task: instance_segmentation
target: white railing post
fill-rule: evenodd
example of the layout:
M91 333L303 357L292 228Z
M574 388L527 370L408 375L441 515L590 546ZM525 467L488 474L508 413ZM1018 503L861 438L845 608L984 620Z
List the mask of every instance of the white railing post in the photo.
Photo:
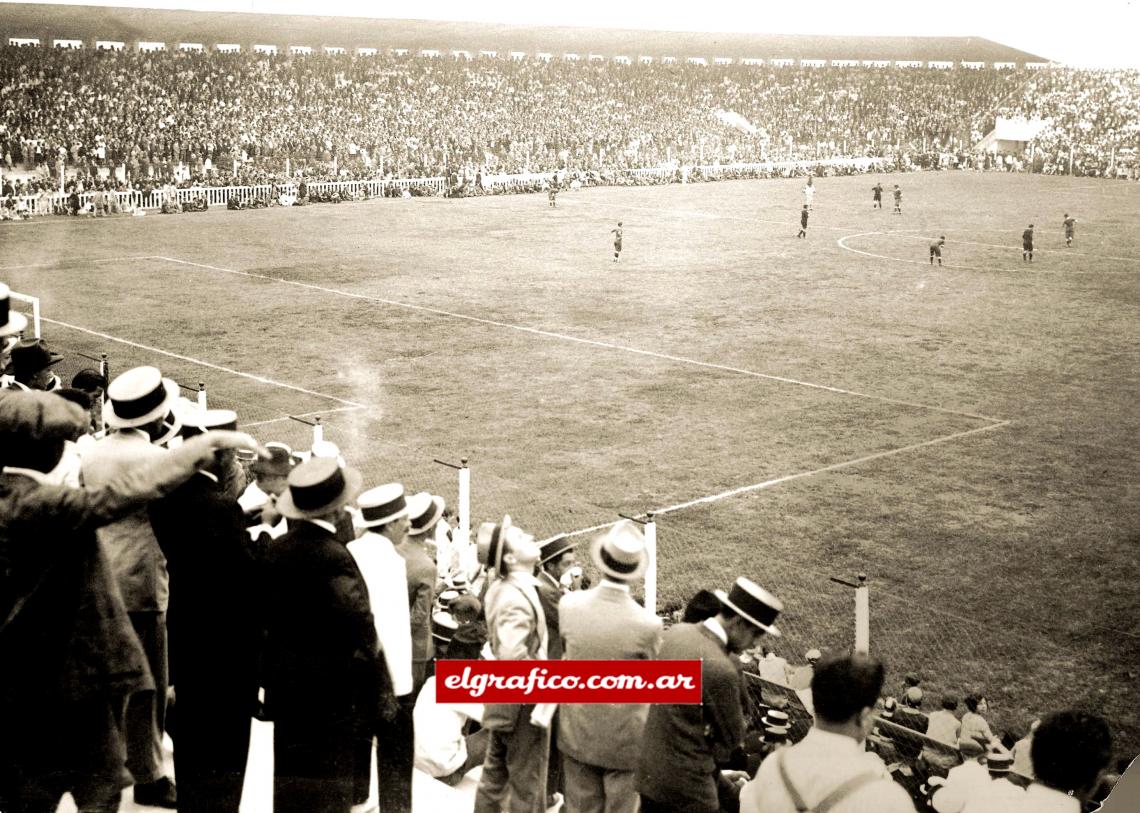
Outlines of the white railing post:
M869 654L869 591L867 585L867 578L865 574L858 574L858 585L855 591L855 651L860 653Z
M315 416L314 420L312 437L314 447L324 441L323 428L320 416Z
M653 513L649 512L647 516L644 532L648 563L644 581L645 606L651 613L656 614L657 608L657 531Z
M470 542L470 497L470 469L468 465L468 459L464 457L461 461L458 477L458 524L459 544L465 548Z
M204 412L207 410L207 397L206 386L204 382L199 382L197 397L198 408Z

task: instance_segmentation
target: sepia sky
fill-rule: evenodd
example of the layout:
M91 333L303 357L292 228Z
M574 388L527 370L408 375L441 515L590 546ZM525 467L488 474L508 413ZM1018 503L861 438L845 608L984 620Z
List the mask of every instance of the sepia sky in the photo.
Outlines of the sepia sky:
M702 0L650 2L615 2L611 0L579 0L567 4L538 0L419 0L386 0L382 2L353 0L132 0L48 0L81 5L133 6L221 11L355 16L661 30L782 34L904 35L916 36L980 36L1068 64L1085 67L1140 67L1140 50L1135 32L1140 31L1140 0L1085 0L1060 7L1046 3L1032 4L1002 0L956 0L950 4L903 0L768 0Z

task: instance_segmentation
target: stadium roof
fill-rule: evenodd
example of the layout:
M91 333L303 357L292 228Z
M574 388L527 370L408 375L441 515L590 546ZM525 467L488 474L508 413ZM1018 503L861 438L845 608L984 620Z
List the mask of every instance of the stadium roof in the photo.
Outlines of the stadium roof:
M391 48L479 51L484 50L618 55L687 56L776 59L970 61L987 62L1049 62L1045 58L978 37L861 37L790 35L724 34L560 27L520 26L480 23L309 16L6 3L0 5L0 35L5 43L12 37L62 39L260 44Z

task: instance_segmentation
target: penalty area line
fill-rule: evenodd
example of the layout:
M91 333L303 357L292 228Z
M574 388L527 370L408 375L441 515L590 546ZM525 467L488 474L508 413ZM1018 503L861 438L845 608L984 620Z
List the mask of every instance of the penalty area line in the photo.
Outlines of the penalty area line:
M786 483L844 469L945 443L1008 426L1012 421L1002 420L984 426L945 435L929 440L870 454L811 470L787 475L709 495L650 511L655 516L683 511L697 506L715 503L730 498L771 488ZM609 522L569 532L565 536L573 537L595 532L611 527L621 520Z
M345 406L359 409L365 407L365 405L291 384L277 381L266 377L244 372L221 365L158 348L65 322L44 317L42 321L61 327L125 345L148 352L154 353L265 384L336 402Z
M237 270L191 261L155 255L151 258L188 266L283 284L357 300L372 302L469 322L508 329L540 336L689 365L798 386L905 407L926 410L994 423L1000 419L965 411L877 395L760 372L747 369L663 353L511 323L498 321L416 304L348 291L257 273Z

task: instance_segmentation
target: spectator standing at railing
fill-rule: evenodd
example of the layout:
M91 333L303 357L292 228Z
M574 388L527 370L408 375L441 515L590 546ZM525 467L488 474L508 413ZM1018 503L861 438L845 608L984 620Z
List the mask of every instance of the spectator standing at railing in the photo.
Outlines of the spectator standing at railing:
M146 511L140 511L100 528L97 534L108 560L131 623L145 654L155 685L154 691L136 693L128 702L125 724L127 767L135 778L134 797L141 804L173 808L178 802L173 781L164 775L162 745L166 718L168 669L167 615L169 596L168 566ZM181 428L172 408L179 396L178 384L153 367L139 367L123 372L109 385L102 417L110 433L95 442L82 457L82 477L87 487L98 488L145 463L163 459L168 453L162 446Z
M649 562L642 529L635 523L624 519L597 538L591 546L591 557L603 579L593 589L565 593L558 604L559 623L565 646L565 657L574 660L654 660L661 646L662 622L630 596L630 587L642 578ZM634 813L639 805L634 774L649 706L642 704L565 705L561 709L557 744L563 758L567 813Z
M864 750L864 744L873 724L875 707L884 681L884 668L880 661L868 655L856 654L822 661L814 674L812 687L815 709L815 725L799 743L777 751L764 760L755 778L740 793L740 813L790 813L807 810L826 810L830 813L913 813L914 807L906 791L893 781L881 758Z
M751 649L763 634L781 635L774 624L784 605L768 591L748 579L738 578L729 592L715 591L722 607L716 615L698 624L676 624L664 634L659 660L696 659L702 661L702 705L652 705L649 711L639 751L636 784L643 813L671 812L712 813L719 811L721 775L718 766L725 764L742 743L744 734L741 675L731 655Z

